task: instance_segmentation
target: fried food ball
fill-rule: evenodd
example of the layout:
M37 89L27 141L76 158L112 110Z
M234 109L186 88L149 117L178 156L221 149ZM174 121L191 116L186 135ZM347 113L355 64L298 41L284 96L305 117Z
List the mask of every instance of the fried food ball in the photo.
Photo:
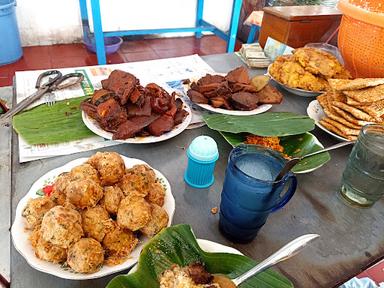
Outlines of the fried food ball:
M120 227L116 225L115 229L107 234L104 238L102 243L105 250L106 262L104 262L108 265L116 265L121 263L125 261L135 247L137 246L138 240L132 232L128 230L125 230Z
M118 208L121 201L124 197L124 195L121 189L116 185L112 186L105 186L104 189L104 196L102 200L101 199L101 203L109 213L114 215L117 214Z
M152 237L157 234L160 230L168 226L169 217L166 211L161 207L155 204L150 204L151 208L151 219L148 224L144 227L139 230L145 235L149 237Z
M54 203L55 202L58 205L63 205L66 201L65 189L69 184L71 181L70 173L69 172L65 172L65 173L60 174L56 179L53 185L53 190L50 197Z
M148 166L144 164L139 164L141 165L136 165L129 169L127 169L125 174L119 183L119 185L123 192L125 196L132 199L137 198L142 198L146 196L149 192L151 184L155 182L156 178L154 171Z
M145 198L147 201L152 203L156 204L161 207L164 205L165 195L165 189L163 185L159 182L157 181L153 183L152 183L150 187L148 195Z
M101 267L104 261L104 252L102 247L99 242L92 238L82 238L68 249L68 255L67 262L70 267L75 271L81 273L92 273L98 271Z
M22 213L22 215L25 219L27 223L26 227L28 228L26 229L33 229L37 226L41 224L43 217L51 208L55 206L55 204L51 199L50 197L38 197L40 198L30 199L28 202Z
M136 231L146 226L149 222L151 218L151 205L142 198L136 200L130 201L132 200L127 197L120 202L119 208L117 214L117 222L121 227L132 230L132 231Z
M65 262L67 258L67 254L66 249L50 243L46 241L41 237L41 233L40 226L37 226L33 232L31 233L30 238L29 238L34 249L36 257L43 260L55 263L61 263Z
M112 185L118 182L123 176L125 172L125 166L124 161L118 153L114 152L97 152L96 154L89 158L88 163L98 170L100 177L102 186Z
M101 186L93 180L87 179L82 179L73 181L67 186L65 191L66 193L67 201L79 208L82 209L89 207L94 207L99 201L103 196L103 190Z
M41 234L43 239L48 242L54 245L64 248L68 248L72 244L78 241L83 235L83 231L81 223L81 217L80 213L73 209L67 207L59 206L55 206L46 213L43 218L41 226Z
M111 226L112 219L110 219L108 212L102 206L98 205L92 208L88 208L82 212L82 224L83 230L86 236L86 237L90 237L100 242L102 241L106 233Z
M72 181L76 180L85 179L89 179L95 181L96 183L100 183L99 174L97 170L91 165L87 163L84 163L84 164L74 167L70 172L70 176Z

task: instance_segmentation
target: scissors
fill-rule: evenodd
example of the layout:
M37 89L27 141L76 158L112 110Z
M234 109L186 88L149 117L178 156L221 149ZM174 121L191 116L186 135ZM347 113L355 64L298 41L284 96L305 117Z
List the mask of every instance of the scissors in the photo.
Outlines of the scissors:
M60 71L56 70L50 70L40 74L36 82L35 89L36 87L37 91L16 105L6 113L0 116L0 124L7 123L12 119L12 117L27 107L47 93L56 90L60 90L77 84L84 80L84 75L81 73L70 73L63 75ZM48 80L43 83L43 79L47 78L48 76Z

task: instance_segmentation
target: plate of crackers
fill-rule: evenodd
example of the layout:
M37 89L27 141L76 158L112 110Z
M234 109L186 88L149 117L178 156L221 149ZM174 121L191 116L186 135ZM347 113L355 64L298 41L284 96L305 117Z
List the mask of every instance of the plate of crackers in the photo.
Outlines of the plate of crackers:
M329 79L330 90L318 96L316 100L312 101L307 108L307 113L311 118L315 120L317 126L338 139L344 141L351 141L356 140L361 128L365 125L373 123L380 124L384 124L384 78L358 78L353 80L343 79Z

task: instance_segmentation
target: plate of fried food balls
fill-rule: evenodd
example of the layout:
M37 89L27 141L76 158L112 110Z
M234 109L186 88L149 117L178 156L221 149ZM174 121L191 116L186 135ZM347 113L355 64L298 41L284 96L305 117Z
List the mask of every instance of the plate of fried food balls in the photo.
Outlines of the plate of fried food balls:
M296 95L306 97L314 97L319 95L330 89L328 79L350 79L352 78L350 74L343 66L333 54L321 49L310 47L303 47L294 50L292 55L284 55L277 57L275 61L268 67L268 73L277 84L287 91Z
M123 156L115 152L98 152L89 158L81 158L70 162L45 174L33 184L25 197L21 199L17 206L15 219L11 231L13 243L16 249L32 267L38 270L64 279L81 280L98 278L130 268L137 262L143 245L163 228L170 226L175 208L175 201L168 181L161 173L140 160Z

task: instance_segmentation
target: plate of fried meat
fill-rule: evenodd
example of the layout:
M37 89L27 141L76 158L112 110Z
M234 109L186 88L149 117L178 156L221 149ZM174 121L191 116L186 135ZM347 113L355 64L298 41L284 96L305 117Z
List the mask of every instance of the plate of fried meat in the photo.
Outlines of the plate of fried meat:
M29 265L37 270L66 279L81 280L98 278L128 269L137 262L143 245L163 228L170 226L175 208L175 203L169 183L164 175L141 160L122 156L115 152L98 152L89 158L79 158L48 172L37 180L17 205L14 223L11 230L12 240L17 251L25 258Z
M307 108L307 113L311 118L315 120L317 126L328 133L332 135L339 140L346 141L356 140L362 126L372 123L384 124L384 78L358 78L353 80L341 79L329 79L330 90L317 97L317 100L312 101Z
M185 87L186 93L192 102L204 109L212 112L221 114L242 116L259 114L265 112L271 108L273 104L280 104L283 99L283 95L274 87L269 82L270 78L265 75L259 75L252 78L248 75L248 70L244 67L239 67L225 74L208 74L198 79L189 79Z
M145 86L141 85L139 80L134 75L124 71L118 70L114 70L107 79L101 81L102 89L96 90L91 98L84 101L81 105L83 122L94 133L104 138L126 143L150 143L163 141L176 136L186 129L190 123L192 118L192 114L188 105L174 92L169 93L167 90L154 83L149 83Z
M302 47L294 50L292 55L284 55L277 57L275 61L268 67L268 73L275 82L285 90L296 95L306 97L314 97L320 95L330 88L327 79L350 79L351 75L343 66L334 55L324 50L311 47Z

